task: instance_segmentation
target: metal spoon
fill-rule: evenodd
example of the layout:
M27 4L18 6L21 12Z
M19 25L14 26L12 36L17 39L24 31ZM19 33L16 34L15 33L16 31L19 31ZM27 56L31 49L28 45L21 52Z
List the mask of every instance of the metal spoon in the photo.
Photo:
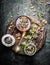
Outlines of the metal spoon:
M25 17L29 20L27 21L28 23L27 27L22 29L22 31L20 27L19 29L18 25L21 23L22 19L23 18L18 17L18 19L16 21L16 26L19 31L22 32L22 36L20 41L19 41L18 45L19 47L21 43L23 38L24 38L24 37L26 33L26 30L27 32L30 28L31 22L30 24L30 19L28 17L24 16ZM17 49L17 45L15 45L15 51ZM23 17L22 15L21 17ZM24 22L24 21L23 20L23 22Z

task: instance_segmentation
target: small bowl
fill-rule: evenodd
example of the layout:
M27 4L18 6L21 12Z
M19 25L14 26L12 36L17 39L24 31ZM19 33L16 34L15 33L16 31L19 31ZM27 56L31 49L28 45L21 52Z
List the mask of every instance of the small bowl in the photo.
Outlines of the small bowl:
M7 34L5 34L2 38L1 40L3 45L7 47L10 47L14 45L15 43L15 37L14 39L13 35ZM5 40L7 37L9 39L7 43ZM10 43L10 41L11 41L11 42ZM9 42L9 43L8 44L8 42Z

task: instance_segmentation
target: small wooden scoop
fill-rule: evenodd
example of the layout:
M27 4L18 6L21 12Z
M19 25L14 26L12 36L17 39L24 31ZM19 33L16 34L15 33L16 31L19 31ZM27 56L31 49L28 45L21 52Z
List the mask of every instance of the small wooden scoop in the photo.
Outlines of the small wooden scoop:
M26 30L27 32L30 28L31 22L30 24L30 19L29 18L25 16L21 16L21 19L19 16L18 19L16 21L16 26L19 31L22 32L22 36L20 41L19 41L18 45L16 44L14 45L13 50L16 52L18 52L20 47L19 47L26 33ZM27 18L27 22L28 24L26 28L22 28L22 30L20 27L22 25L21 20L22 22L22 17ZM19 26L18 25L21 23L21 25ZM23 22L25 22L24 19Z

